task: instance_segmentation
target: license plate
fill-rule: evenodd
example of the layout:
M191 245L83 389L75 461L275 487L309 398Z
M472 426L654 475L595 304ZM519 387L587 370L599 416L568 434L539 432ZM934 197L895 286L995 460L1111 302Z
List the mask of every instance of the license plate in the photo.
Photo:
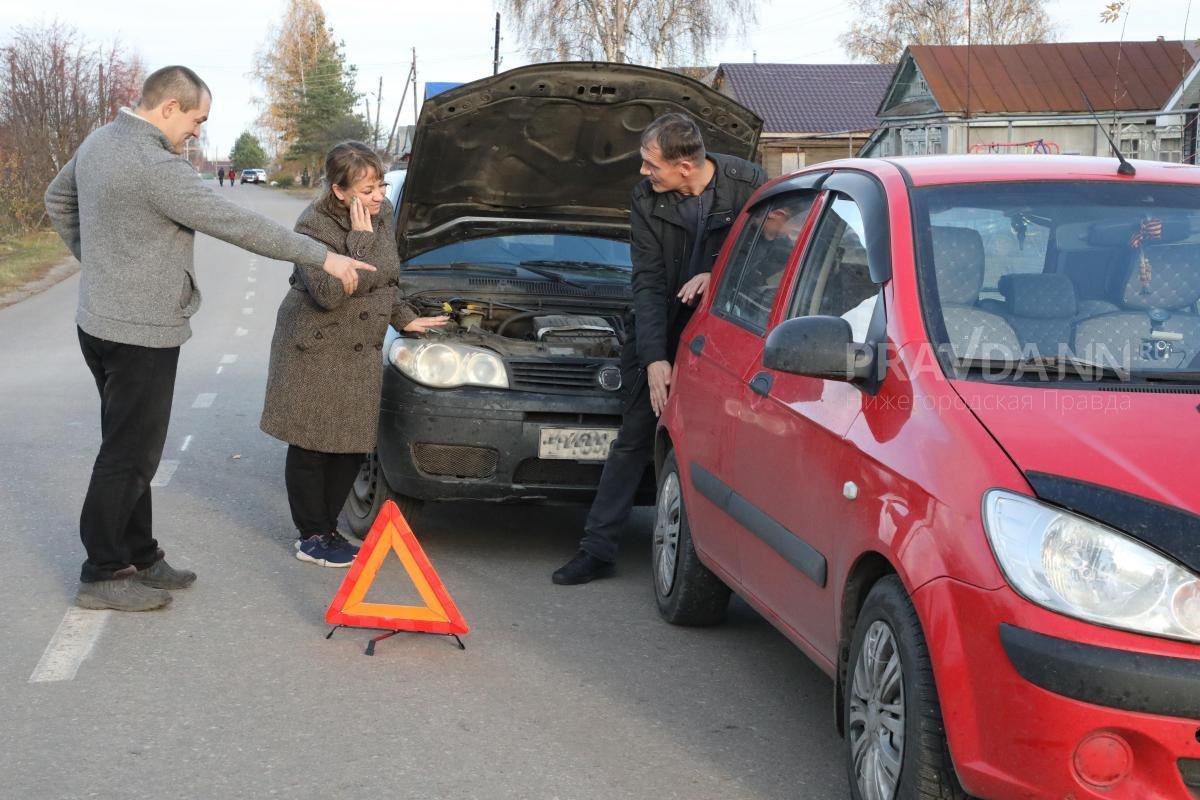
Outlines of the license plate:
M616 437L618 430L614 428L542 428L540 432L539 457L543 459L560 459L590 461L602 461L606 459L612 442Z

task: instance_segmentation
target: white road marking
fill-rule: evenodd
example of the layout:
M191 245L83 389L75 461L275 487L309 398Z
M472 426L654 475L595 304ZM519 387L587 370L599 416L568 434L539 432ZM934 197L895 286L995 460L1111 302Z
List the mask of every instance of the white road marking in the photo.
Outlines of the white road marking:
M246 292L245 299L251 299L255 296L256 292L253 290Z
M207 408L211 407L218 393L200 393L193 403L192 408Z
M252 276L248 276L246 280L250 283L254 283L256 282L256 278Z
M222 356L220 360L220 364L233 364L238 360L238 356L235 354L227 354Z
M223 372L224 368L224 366L223 365L219 365L216 369L216 374L219 375Z
M248 329L243 328L239 326L236 328L235 333L236 336L244 336L248 334Z
M89 610L72 607L66 613L29 679L29 683L67 681L74 679L81 664L91 652L112 612L108 610Z
M164 459L160 463L155 475L150 484L151 487L164 487L169 484L178 467L180 462L177 460L168 460Z
M182 452L186 452L190 445L193 439L193 435L189 434L185 438L180 448Z
M251 315L254 311L254 307L243 307L242 311L243 315Z

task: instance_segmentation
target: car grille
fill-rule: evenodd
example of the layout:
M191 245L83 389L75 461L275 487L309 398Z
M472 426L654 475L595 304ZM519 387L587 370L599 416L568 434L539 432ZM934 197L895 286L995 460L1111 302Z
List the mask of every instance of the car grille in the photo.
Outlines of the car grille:
M610 362L594 359L526 360L511 359L507 362L512 382L512 388L539 391L602 392L597 380L597 373L601 366Z
M523 461L518 465L513 477L513 483L525 485L593 487L598 484L604 463L583 463L561 460L531 458Z
M462 478L489 478L495 474L498 462L498 453L495 449L469 446L425 443L415 443L411 445L414 462L421 472L432 475Z

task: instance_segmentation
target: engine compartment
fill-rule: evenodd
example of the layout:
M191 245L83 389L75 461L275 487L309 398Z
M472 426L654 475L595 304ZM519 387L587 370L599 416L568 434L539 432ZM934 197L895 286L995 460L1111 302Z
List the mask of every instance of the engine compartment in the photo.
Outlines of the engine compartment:
M615 358L619 356L625 331L622 311L614 309L577 308L527 309L487 302L471 302L455 299L437 305L426 300L416 304L422 314L447 314L451 321L443 328L429 330L427 337L451 337L462 343L491 349L503 356L544 357L564 356L573 357Z

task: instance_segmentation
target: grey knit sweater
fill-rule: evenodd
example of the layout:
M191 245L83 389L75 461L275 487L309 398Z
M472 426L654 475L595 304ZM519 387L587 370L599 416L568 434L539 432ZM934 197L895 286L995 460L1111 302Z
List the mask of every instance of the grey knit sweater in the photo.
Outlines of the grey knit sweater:
M319 268L324 263L327 247L222 198L201 179L190 164L170 150L169 141L155 126L124 109L115 120L90 134L46 190L45 205L54 227L82 265L76 322L85 332L105 340L157 348L177 347L191 337L189 319L201 303L193 266L194 231L200 231L265 257Z

